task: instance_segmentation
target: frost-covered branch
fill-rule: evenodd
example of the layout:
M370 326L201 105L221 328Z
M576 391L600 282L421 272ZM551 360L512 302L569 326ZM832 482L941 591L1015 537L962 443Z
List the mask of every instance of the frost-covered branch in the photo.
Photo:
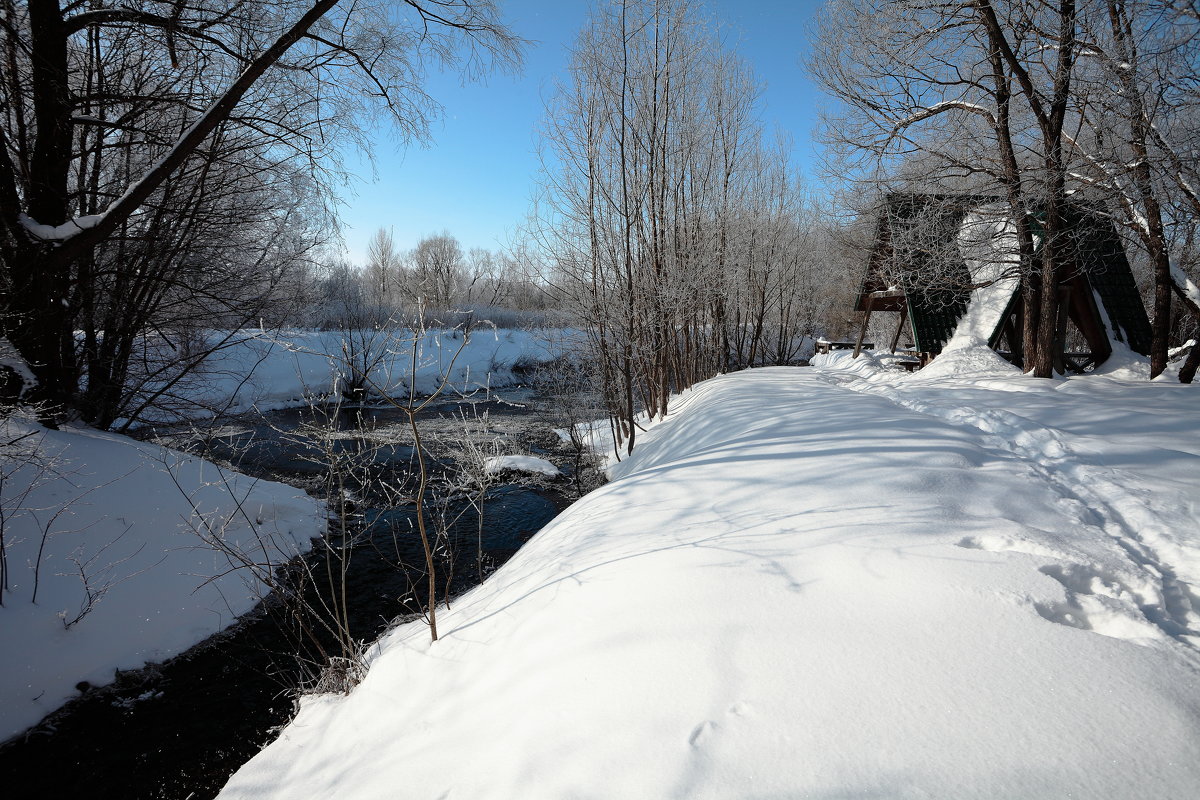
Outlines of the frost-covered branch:
M913 124L952 110L958 110L983 116L994 127L996 123L996 118L992 111L981 105L960 100L940 102L923 109L912 115L896 123L893 129L897 132Z

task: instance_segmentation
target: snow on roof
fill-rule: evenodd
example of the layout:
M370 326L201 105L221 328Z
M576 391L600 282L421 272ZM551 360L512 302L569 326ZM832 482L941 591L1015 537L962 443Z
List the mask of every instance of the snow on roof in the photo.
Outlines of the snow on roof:
M701 383L640 439L634 454L613 467L614 481L580 501L534 537L509 563L438 618L442 639L432 644L420 623L400 627L380 641L365 681L347 696L309 697L281 736L231 778L221 797L722 798L826 796L948 797L1195 796L1200 790L1200 688L1196 680L1198 620L1180 587L1200 580L1200 539L1188 505L1200 481L1199 394L1187 387L1092 378L1037 382L1011 371L988 371L988 381L843 372L832 369L755 369ZM1106 414L1105 439L1094 438L1093 419Z
M949 349L956 339L967 337L987 343L998 328L1010 303L1020 284L1020 264L1016 225L1007 211L1007 207L994 204L975 209L967 213L959 229L957 238L960 251L973 283L978 287L971 292L966 309L944 349Z

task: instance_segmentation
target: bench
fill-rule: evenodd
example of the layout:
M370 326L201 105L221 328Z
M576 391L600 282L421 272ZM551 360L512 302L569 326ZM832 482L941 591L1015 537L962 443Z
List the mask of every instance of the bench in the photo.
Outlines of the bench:
M856 342L852 341L834 341L818 340L816 343L816 352L823 354L827 354L835 350L853 350L856 346ZM862 343L862 349L867 350L874 349L874 343L868 342Z

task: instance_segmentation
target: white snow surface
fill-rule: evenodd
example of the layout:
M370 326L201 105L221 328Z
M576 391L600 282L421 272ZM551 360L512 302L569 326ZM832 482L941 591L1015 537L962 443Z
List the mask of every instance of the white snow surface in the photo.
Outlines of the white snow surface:
M533 456L523 455L506 455L487 458L484 462L485 473L494 474L509 471L542 475L553 478L559 477L563 474L555 465L548 460Z
M280 737L231 778L222 798L752 798L780 797L1127 798L1200 796L1200 621L1192 604L1200 573L1196 496L1200 483L1200 395L1193 387L1099 376L1040 382L966 345L937 372L899 373L839 353L816 358L819 368L767 368L723 376L693 387L640 440L632 455L611 468L614 481L575 504L539 533L498 572L439 615L439 642L419 623L397 628L377 643L365 681L347 696L309 697Z
M102 686L114 679L114 670L134 668L175 655L225 627L257 602L263 590L248 569L233 570L230 558L205 544L205 536L216 535L260 564L277 564L308 548L325 527L324 505L291 486L254 480L183 453L86 428L47 430L33 423L12 419L0 424L4 441L31 434L0 457L10 589L0 610L0 640L5 644L0 670L0 742L25 729L75 695L78 681ZM101 594L92 611L67 628L88 602L80 564L94 593Z
M228 332L212 331L207 338L212 343L228 338L228 342L186 379L183 392L194 405L185 412L198 417L205 408L214 408L236 413L252 409L270 410L303 404L312 399L339 397L350 369L348 362L369 363L370 394L404 394L414 382L417 394L430 394L446 379L448 390L465 393L514 383L513 368L522 362L535 363L554 358L573 333L569 331L543 332L482 327L472 331L465 345L459 331L433 330L417 334L410 331L328 331L286 330L281 332L243 331L231 336ZM412 348L416 348L415 371Z

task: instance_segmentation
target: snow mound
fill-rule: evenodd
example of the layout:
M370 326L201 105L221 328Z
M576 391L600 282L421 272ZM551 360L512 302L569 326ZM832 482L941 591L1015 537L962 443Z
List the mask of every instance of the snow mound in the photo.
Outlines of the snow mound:
M562 473L554 464L544 459L532 456L518 455L501 456L491 457L485 460L484 465L485 472L489 474L496 474L507 471L537 474L553 478L560 477Z
M1009 377L1021 374L1020 370L1005 360L987 345L987 340L961 333L954 336L942 352L926 366L906 377L909 381L917 383L947 378L970 379L985 377Z
M775 368L738 373L699 384L612 471L616 480L581 500L540 532L500 570L439 617L439 642L419 624L401 626L378 643L366 679L348 696L306 700L293 724L230 780L221 797L721 798L772 797L1185 797L1200 794L1200 661L1190 635L1200 624L1189 604L1199 575L1195 521L1186 510L1200 480L1199 394L1154 384L1128 388L1114 381L1044 382L1038 391L904 383L880 385L823 370ZM1106 438L1092 436L1098 408L1107 408Z

